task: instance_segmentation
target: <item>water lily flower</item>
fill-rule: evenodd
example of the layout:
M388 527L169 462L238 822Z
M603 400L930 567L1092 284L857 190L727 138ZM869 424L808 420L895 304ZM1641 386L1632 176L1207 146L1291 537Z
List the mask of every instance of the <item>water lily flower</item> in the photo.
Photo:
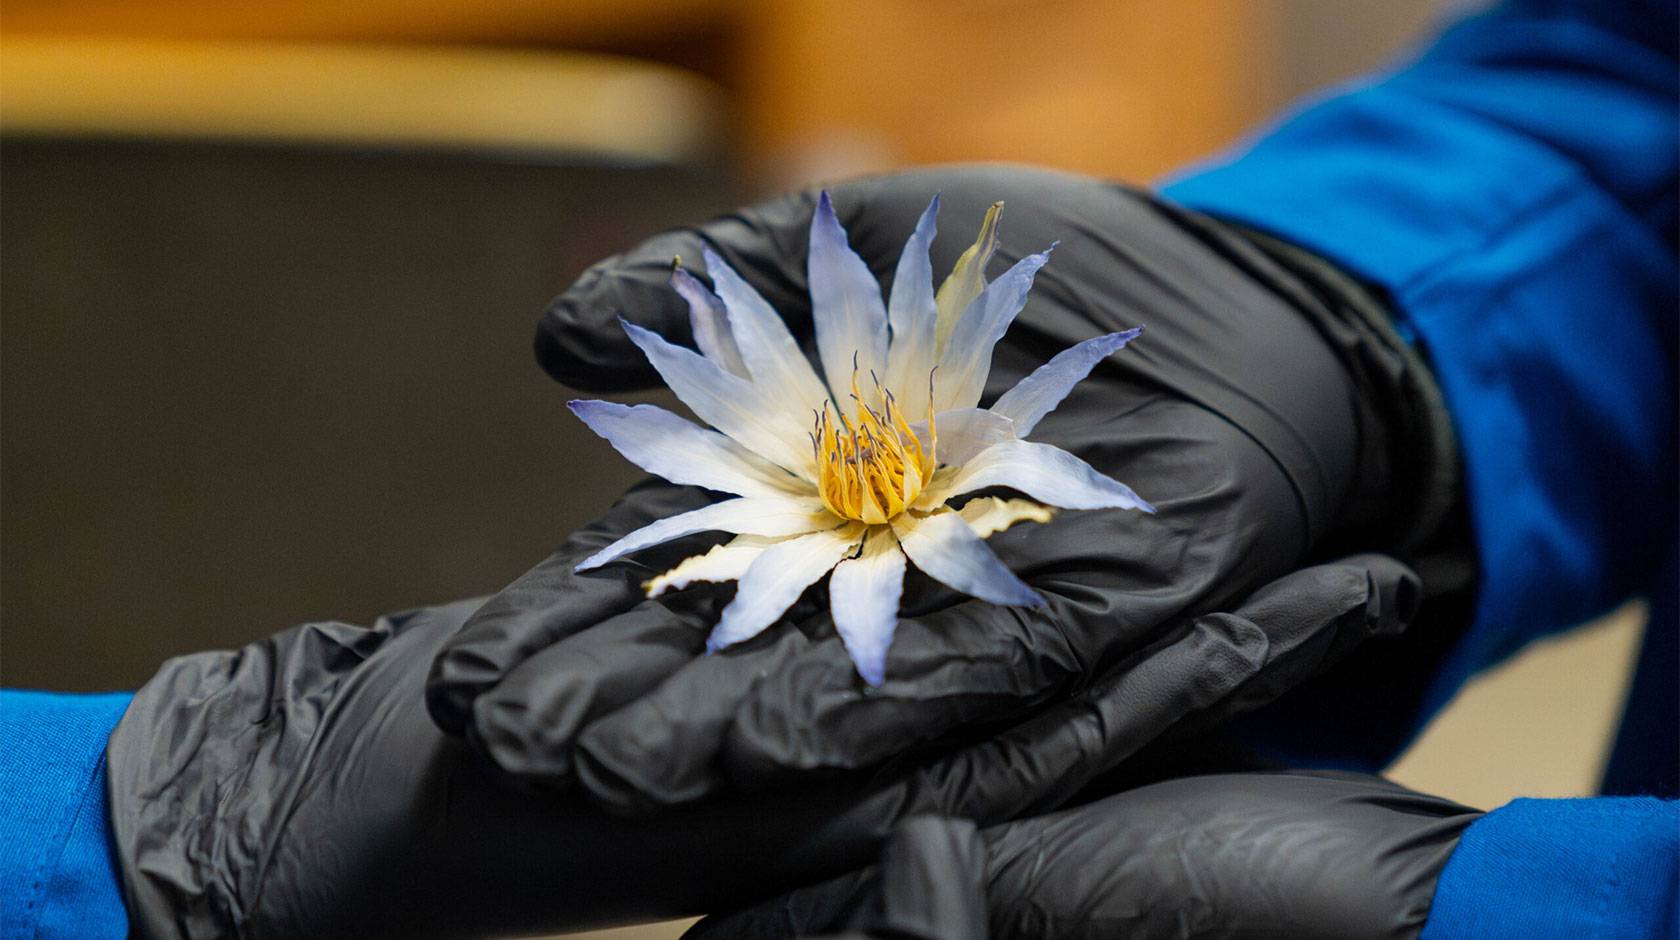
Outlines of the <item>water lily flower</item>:
M829 595L833 623L860 675L873 686L882 683L908 563L956 591L1000 605L1041 606L1046 601L1006 567L982 540L1020 521L1048 522L1054 508L1154 510L1131 490L1064 450L1026 438L1097 363L1139 335L1140 328L1095 337L1061 352L985 409L978 408L995 346L1023 306L1034 278L1051 250L1025 257L989 283L984 272L997 247L1002 203L987 211L979 236L935 293L929 253L940 203L936 195L903 248L888 299L849 242L825 191L810 226L808 274L820 374L770 305L714 252L703 258L715 292L675 264L671 281L689 307L697 352L626 321L622 326L672 390L711 430L656 406L575 400L569 406L588 426L638 466L669 481L732 494L732 498L655 522L608 545L576 567L583 572L633 552L690 534L719 530L735 537L645 582L650 597L701 581L740 583L708 640L709 651L747 640L777 621L808 587L832 571ZM955 509L947 502L989 487L1011 489L1029 498L975 497Z

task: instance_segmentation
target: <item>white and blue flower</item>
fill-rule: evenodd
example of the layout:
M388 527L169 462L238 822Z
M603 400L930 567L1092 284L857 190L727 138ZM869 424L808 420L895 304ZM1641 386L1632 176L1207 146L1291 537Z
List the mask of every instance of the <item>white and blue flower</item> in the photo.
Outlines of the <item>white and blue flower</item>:
M1019 521L1047 522L1054 508L1154 510L1130 489L1057 447L1027 439L1035 427L1099 361L1126 345L1141 329L1101 335L1063 351L985 409L978 408L996 344L1016 317L1050 251L1028 256L988 283L983 273L997 246L1001 203L988 210L978 238L935 292L929 255L940 200L935 196L904 247L888 299L855 251L824 192L811 225L808 276L821 373L814 369L774 309L718 256L704 256L713 290L677 266L672 284L689 306L697 352L627 322L624 329L679 398L712 430L655 406L574 400L571 410L629 460L668 481L732 494L733 498L662 520L626 535L576 566L583 572L635 551L698 532L723 531L736 537L646 582L650 597L700 581L740 582L707 644L713 650L750 638L774 623L810 585L832 572L829 594L833 621L860 675L873 686L883 682L907 562L956 591L998 604L1036 606L1046 601L1005 567L983 540ZM1030 498L979 497L953 509L949 500L997 486Z

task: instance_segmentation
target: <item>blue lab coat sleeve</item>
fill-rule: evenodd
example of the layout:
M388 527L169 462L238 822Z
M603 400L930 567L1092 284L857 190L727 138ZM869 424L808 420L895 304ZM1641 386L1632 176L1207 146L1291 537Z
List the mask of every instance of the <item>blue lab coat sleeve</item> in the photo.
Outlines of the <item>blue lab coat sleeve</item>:
M1680 881L1680 804L1648 797L1547 800L1519 799L1481 818L1468 828L1440 876L1422 940L1490 940L1494 938L1589 937L1610 940L1674 937L1679 926L1675 885Z
M1419 710L1390 717L1414 732L1469 676L1539 636L1578 624L1636 593L1650 594L1652 620L1605 786L1613 792L1673 792L1675 772L1676 283L1677 35L1674 0L1639 2L1507 2L1451 28L1427 49L1389 71L1328 92L1230 152L1169 182L1164 192L1187 205L1270 232L1328 258L1388 293L1404 331L1429 356L1453 417L1482 574L1473 624L1435 674L1414 677L1427 688ZM1513 802L1470 826L1440 879L1425 937L1674 936L1680 808L1655 799L1601 799ZM1307 760L1362 754L1359 743L1324 734Z
M1672 582L1676 510L1676 305L1677 26L1674 2L1507 2L1448 29L1423 51L1389 70L1311 100L1275 126L1163 186L1165 194L1187 205L1271 233L1318 253L1388 293L1402 329L1429 357L1452 416L1464 467L1466 496L1481 572L1473 624L1432 674L1414 677L1424 690L1420 706L1382 717L1399 725L1373 737L1403 742L1476 671L1498 661L1537 637L1579 624L1631 597ZM1309 760L1359 754L1360 742L1327 734ZM1664 749L1674 748L1674 714L1668 713L1665 733L1644 736ZM1673 622L1653 623L1651 632L1675 630Z
M127 935L128 923L121 896L106 811L105 743L133 696L129 693L66 694L0 689L0 827L0 940L71 938L78 940L119 940Z

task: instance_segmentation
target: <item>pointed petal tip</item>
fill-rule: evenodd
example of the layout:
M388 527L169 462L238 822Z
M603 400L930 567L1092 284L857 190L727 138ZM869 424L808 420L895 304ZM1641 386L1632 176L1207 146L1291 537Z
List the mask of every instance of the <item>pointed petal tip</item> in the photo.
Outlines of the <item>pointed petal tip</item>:
M672 285L681 290L686 287L699 286L697 280L691 273L681 266L681 261L680 257L674 260L670 278Z
M854 659L854 665L858 674L870 688L878 688L885 682L885 666L884 661L880 663L868 663Z
M844 238L844 228L839 222L836 210L829 193L826 189L821 191L817 208L812 217L812 230L816 231L820 229L830 232L837 231L841 232Z
M587 422L591 416L605 410L610 410L615 407L624 408L628 407L615 402L589 399L572 399L565 404L568 410L581 419Z

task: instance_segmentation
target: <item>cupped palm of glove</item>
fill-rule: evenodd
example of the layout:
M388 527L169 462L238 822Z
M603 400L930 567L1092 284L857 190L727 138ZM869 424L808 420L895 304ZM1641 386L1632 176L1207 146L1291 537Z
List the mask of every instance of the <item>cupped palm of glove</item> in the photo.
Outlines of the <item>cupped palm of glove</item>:
M909 576L881 685L860 681L818 586L777 624L750 641L706 655L706 638L733 588L702 585L648 599L642 583L720 540L714 535L681 540L581 574L578 562L643 524L716 500L716 494L662 483L645 484L486 605L440 653L427 686L432 715L445 730L467 734L501 769L536 783L578 782L608 807L632 810L694 801L730 786L763 787L796 773L867 767L965 729L1013 719L1082 685L1186 616L1213 609L1294 568L1327 533L1357 524L1344 516L1352 492L1381 473L1360 458L1382 432L1341 360L1322 338L1296 284L1241 237L1136 193L1077 177L999 168L930 171L861 181L832 190L852 247L880 280L889 281L900 250L936 191L946 220L979 219L995 200L1010 204L996 264L1000 268L1053 241L1062 241L1015 324L996 348L983 406L1068 345L1143 323L1148 332L1120 356L1104 360L1031 434L1126 482L1159 510L1152 516L1113 510L1075 513L997 533L987 544L1047 604L1014 608L965 597L916 574ZM546 314L538 343L545 367L568 385L602 390L651 385L655 379L618 322L619 316L680 343L689 337L689 310L669 285L671 258L717 253L783 315L795 337L811 337L805 261L814 194L801 194L658 238L594 268ZM933 241L932 269L949 270L967 239Z

